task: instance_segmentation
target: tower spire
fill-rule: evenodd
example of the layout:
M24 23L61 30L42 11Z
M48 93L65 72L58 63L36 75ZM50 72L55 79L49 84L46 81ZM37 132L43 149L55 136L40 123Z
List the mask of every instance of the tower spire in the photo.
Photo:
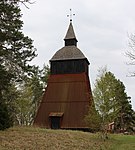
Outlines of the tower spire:
M72 13L72 9L70 9L70 14L66 16L70 18L70 22L69 27L66 34L65 39L64 37L65 42L65 46L74 46L72 45L77 46L77 42L78 42L75 35L72 23L72 18L75 14Z

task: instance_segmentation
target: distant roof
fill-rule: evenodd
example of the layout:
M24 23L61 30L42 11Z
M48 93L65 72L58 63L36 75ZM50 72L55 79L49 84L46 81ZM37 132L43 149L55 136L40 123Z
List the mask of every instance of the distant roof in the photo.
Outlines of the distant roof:
M50 61L59 60L76 59L86 59L86 58L83 53L82 53L80 49L79 49L75 46L66 46L57 51L51 59Z
M64 40L69 39L76 39L76 38L72 24L72 22L70 22L69 29L68 27L67 33L64 39Z

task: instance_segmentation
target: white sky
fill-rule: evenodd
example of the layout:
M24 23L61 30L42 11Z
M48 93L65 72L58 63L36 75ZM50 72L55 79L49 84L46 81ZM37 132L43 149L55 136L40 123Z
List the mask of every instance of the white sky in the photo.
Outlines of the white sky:
M73 18L73 25L78 42L78 47L84 54L90 62L90 76L92 89L96 78L97 73L99 68L107 65L109 71L110 71L119 79L123 82L126 88L127 95L132 97L132 104L135 111L135 93L134 91L135 77L127 77L130 71L134 71L135 67L127 65L125 64L130 60L125 56L125 52L129 49L128 44L128 35L135 33L135 0L36 0L35 4L31 5L28 5L30 9L25 8L25 6L21 6L23 15L22 19L24 22L23 32L27 35L34 40L34 45L37 49L38 57L34 59L33 63L42 67L44 63L49 65L49 61L56 51L64 46L64 42L63 40L67 31L69 24L69 18L67 18L67 14L69 14L70 7L75 15Z

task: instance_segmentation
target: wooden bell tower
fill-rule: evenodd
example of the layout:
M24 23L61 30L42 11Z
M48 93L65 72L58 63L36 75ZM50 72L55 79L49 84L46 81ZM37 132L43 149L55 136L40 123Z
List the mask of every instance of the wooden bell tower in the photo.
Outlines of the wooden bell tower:
M59 129L59 128L64 129L83 129L87 128L87 127L84 120L85 115L87 115L88 111L88 107L91 105L92 101L92 97L91 88L90 84L88 71L89 69L89 64L90 64L88 60L81 51L81 50L77 48L77 39L75 35L72 23L72 20L70 20L69 28L68 29L66 35L64 39L65 43L64 47L57 51L51 59L50 61L51 69L51 73L48 80L48 84L39 108L34 122L35 125L44 127L48 128Z

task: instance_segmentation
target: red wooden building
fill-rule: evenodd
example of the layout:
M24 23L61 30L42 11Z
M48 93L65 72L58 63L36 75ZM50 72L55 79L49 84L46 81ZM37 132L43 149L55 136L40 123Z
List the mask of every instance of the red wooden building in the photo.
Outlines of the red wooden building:
M51 73L48 80L48 84L46 89L41 103L36 116L34 123L35 125L44 127L49 128L57 129L61 128L66 129L83 129L87 128L87 127L84 120L85 115L87 115L89 106L91 105L92 100L92 96L89 78L88 71L89 73L89 62L88 60L81 51L81 50L77 48L77 41L72 24L72 22L71 21L66 35L64 39L65 43L65 46L56 52L50 61L51 69Z

